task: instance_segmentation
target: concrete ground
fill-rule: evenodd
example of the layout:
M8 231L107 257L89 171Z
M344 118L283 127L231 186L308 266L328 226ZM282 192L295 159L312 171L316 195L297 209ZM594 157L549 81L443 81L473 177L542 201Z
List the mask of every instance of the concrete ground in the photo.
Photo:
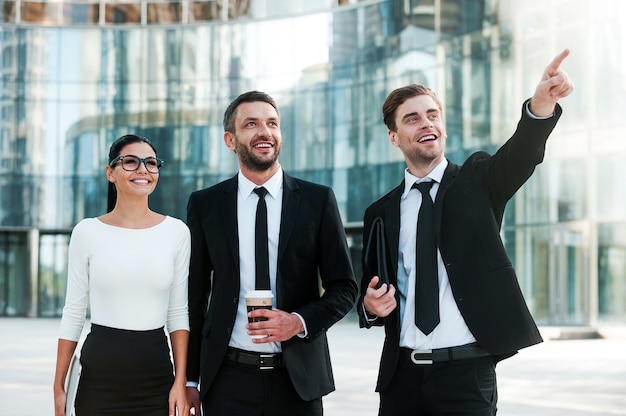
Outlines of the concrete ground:
M499 391L499 416L595 416L626 415L626 328L601 329L602 339L551 340L558 336L558 328L540 328L546 342L522 351L514 357L500 363L497 368ZM14 416L53 416L52 387L59 319L0 318L0 414ZM377 415L378 397L374 390L383 336L382 328L358 329L357 323L347 318L329 330L329 340L337 390L324 398L325 416L373 416Z

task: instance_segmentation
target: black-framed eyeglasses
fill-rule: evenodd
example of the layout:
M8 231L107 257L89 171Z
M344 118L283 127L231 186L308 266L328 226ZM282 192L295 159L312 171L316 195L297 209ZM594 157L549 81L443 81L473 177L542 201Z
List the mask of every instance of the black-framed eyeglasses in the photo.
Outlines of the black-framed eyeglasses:
M116 162L121 162L121 167L126 171L136 171L139 167L142 162L149 173L158 173L164 162L163 160L154 157L140 158L134 155L125 155L123 156L119 156L113 159L109 164L109 166L113 167L118 163Z

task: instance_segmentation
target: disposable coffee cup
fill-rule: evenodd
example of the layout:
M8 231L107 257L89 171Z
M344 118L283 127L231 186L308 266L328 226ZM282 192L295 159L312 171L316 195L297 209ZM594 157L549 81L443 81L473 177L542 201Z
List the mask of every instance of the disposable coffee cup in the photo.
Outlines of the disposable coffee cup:
M255 310L260 309L266 309L271 310L273 301L273 294L271 290L254 290L248 291L245 295L247 310L248 313ZM263 321L268 319L264 317L255 317L253 318L249 317L248 319L249 323L259 322ZM250 337L259 339L267 337L267 335L253 335Z

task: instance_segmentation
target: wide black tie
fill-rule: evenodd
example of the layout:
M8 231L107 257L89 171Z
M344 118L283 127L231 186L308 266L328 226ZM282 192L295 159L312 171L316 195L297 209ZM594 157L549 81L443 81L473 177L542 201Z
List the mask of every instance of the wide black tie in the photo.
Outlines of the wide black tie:
M439 313L438 274L436 241L433 210L433 202L429 192L434 182L430 181L415 184L412 186L422 193L422 202L419 210L417 228L416 262L417 270L416 274L415 305L415 324L426 335L430 334L440 321Z
M267 207L265 201L265 197L268 191L265 187L254 188L254 191L259 197L257 205L255 225L255 251L256 273L256 278L255 285L257 290L270 290L269 266L268 249Z

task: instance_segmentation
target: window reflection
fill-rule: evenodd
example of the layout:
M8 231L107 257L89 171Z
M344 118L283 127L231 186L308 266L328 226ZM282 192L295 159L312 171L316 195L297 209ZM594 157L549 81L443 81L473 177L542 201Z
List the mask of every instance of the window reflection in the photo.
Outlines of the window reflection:
M229 19L236 19L244 17L250 17L250 0L228 0L229 5L228 16Z
M59 14L60 4L55 3L35 2L21 2L21 20L25 22L43 24L59 24Z
M15 1L2 1L2 14L3 22L8 23L14 23L15 21L16 3Z
M189 23L198 22L214 20L220 19L220 10L218 10L218 1L196 1L190 2L189 7Z
M141 23L141 5L137 3L135 4L106 4L105 9L105 22L108 24L114 23L115 24L137 24Z
M493 153L509 134L518 116L519 91L532 91L536 81L532 73L544 66L545 50L536 46L538 37L548 35L570 40L571 44L607 45L573 55L568 67L593 99L568 101L567 114L547 146L546 160L513 199L505 212L504 236L531 310L540 323L583 323L587 307L582 276L598 274L600 319L626 316L624 271L626 263L625 193L626 159L619 138L626 96L624 71L619 55L602 67L594 65L607 51L623 49L619 17L598 15L607 24L596 26L569 21L567 31L536 23L545 21L546 12L524 17L536 33L530 38L514 39L510 33L499 39L493 33L505 25L479 30L488 19L491 1L465 2L454 0L366 0L361 7L354 7L363 0L56 0L0 1L2 7L0 125L0 226L71 227L82 218L103 214L107 182L101 175L109 143L123 134L134 132L152 138L168 163L152 201L155 209L184 218L188 194L237 172L237 160L223 144L222 114L230 99L245 89L266 89L280 101L284 138L291 141L281 157L281 164L296 176L333 186L345 223L361 223L365 207L398 183L406 165L401 153L388 144L387 130L380 119L380 106L391 88L413 82L433 86L446 104L447 157L459 163L477 148ZM22 298L21 282L27 282L27 270L7 261L0 235L0 314L20 314L25 308L6 299ZM40 314L58 315L57 263L41 263ZM42 258L67 244L62 238L42 238ZM597 245L587 254L585 227L596 227ZM359 236L349 231L350 247L359 266ZM100 25L107 27L51 28L44 25ZM600 78L612 89L592 88ZM441 33L436 32L435 17L439 17ZM588 131L589 120L596 120Z
M567 160L558 165L559 173L559 191L557 205L558 222L561 222L582 219L586 216L586 207L587 183L586 179L587 171L585 160Z
M185 23L202 22L216 20L229 20L274 17L296 13L304 13L314 10L323 10L328 8L346 5L354 5L366 0L317 0L313 2L304 0L295 1L291 0L221 0L132 0L109 0L104 6L104 24L170 24L183 22L183 9L188 10ZM22 22L52 25L100 25L100 8L107 0L102 1L96 0L74 1L55 0L25 1L19 2L14 0L0 1L2 8L2 23L18 23ZM420 20L419 14L424 7L411 6L410 2L403 7L407 16L413 14L412 9L419 9L414 19ZM21 13L18 22L16 8L19 4ZM146 17L142 20L142 10L145 10ZM432 20L432 12L427 12L430 20ZM433 27L432 23L428 23L424 26ZM427 4L434 0L426 0ZM459 18L455 14L454 19Z
M26 314L28 305L26 299L28 292L28 257L27 234L23 232L6 232L2 231L0 234L0 316L23 316Z
M189 22L197 22L213 20L221 20L223 17L229 19L247 18L251 17L250 8L250 0L210 0L208 1L192 1L189 5ZM226 16L223 16L223 8L226 3L228 8L228 12Z
M67 249L69 242L69 232L61 234L47 234L40 237L39 247L40 249L39 266L38 287L39 294L38 311L38 316L50 317L59 316L62 312L65 298L67 277Z
M601 173L596 175L595 182L593 189L594 194L592 200L596 207L598 218L603 221L612 220L623 217L626 205L626 195L623 191L624 178L626 177L626 155L616 154L610 155L603 155L601 165Z
M626 270L626 222L610 222L605 224L599 224L597 229L598 239L598 295L599 315L600 319L606 322L624 322L626 319L626 304L624 300L626 297L626 279L624 279L624 270Z
M355 4L359 2L366 1L364 0L336 0L337 4L337 5L342 6L344 5Z
M172 3L155 3L147 5L147 24L164 23L177 23L181 22L181 2L174 2Z
M86 3L67 3L63 5L63 24L69 25L70 24L98 24L100 15L99 10L99 4L95 3L90 4Z

